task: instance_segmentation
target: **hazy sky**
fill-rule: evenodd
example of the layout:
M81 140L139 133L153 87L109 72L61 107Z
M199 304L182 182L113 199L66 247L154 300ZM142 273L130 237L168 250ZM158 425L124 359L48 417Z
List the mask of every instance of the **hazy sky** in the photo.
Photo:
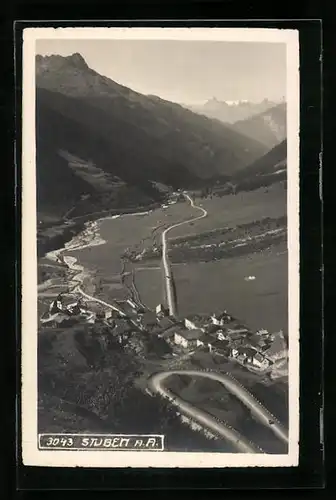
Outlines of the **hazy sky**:
M286 45L282 43L195 41L137 40L49 40L36 41L36 53L43 55L58 54L67 56L79 51L90 67L103 75L144 94L153 94L172 101L189 104L202 102L213 97L228 101L243 100L260 101L265 98L279 100L286 95Z

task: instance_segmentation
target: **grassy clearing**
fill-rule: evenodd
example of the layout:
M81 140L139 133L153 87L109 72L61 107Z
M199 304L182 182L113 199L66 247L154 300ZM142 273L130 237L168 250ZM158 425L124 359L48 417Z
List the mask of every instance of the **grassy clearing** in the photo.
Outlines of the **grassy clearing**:
M195 203L203 207L208 213L207 217L198 221L194 224L186 224L171 231L170 238L189 235L228 226L233 227L237 225L259 220L265 217L275 218L280 217L286 214L286 202L287 193L283 188L276 186L269 190L261 189L246 193L239 193L236 195L232 195L202 199L201 198L195 199Z
M287 333L287 285L287 253L280 253L281 248L279 248L279 256L275 251L206 263L185 264L173 266L177 290L179 314L183 316L196 313L209 313L225 309L252 328L266 328L273 332L282 329ZM160 300L163 291L160 271L149 270L136 273L136 284L143 301L150 307L154 307ZM252 281L246 281L244 277L253 275L257 278Z

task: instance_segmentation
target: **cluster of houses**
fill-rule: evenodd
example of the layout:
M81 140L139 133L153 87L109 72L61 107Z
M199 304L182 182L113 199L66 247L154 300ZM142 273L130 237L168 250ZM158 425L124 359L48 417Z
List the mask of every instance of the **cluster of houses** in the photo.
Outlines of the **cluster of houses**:
M282 332L275 334L271 334L266 330L260 330L256 332L252 332L246 327L240 323L226 312L210 316L204 315L196 315L185 318L184 323L184 327L175 333L174 338L175 344L179 345L186 349L194 349L198 347L204 347L209 351L232 359L252 370L261 371L268 369L271 364L278 360L286 357L287 353L287 347Z
M189 351L198 348L205 349L209 352L232 359L254 371L263 371L279 360L286 358L287 354L287 347L282 331L272 335L266 330L260 330L254 333L225 311L220 314L206 315L200 314L189 316L181 320L171 317L168 310L161 304L157 306L155 312L141 307L133 299L128 299L120 304L123 314L116 309L94 311L89 311L86 304L80 299L66 305L60 294L50 305L48 312L41 317L41 322L53 326L57 324L65 324L74 319L92 323L102 322L110 328L111 333L122 345L137 332L142 332L152 339L163 341L173 347Z
M45 326L59 326L61 325L65 326L73 324L79 320L77 319L90 323L94 323L96 318L96 314L89 310L85 302L81 299L67 303L61 293L56 299L51 302L48 310L40 318L41 323Z

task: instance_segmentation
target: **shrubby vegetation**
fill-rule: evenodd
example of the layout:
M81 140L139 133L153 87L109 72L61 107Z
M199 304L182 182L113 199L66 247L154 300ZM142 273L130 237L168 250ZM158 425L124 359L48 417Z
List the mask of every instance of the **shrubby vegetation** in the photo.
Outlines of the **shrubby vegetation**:
M134 379L140 375L141 369L139 360L132 349L127 350L111 337L108 327L95 325L90 327L81 326L63 331L42 330L39 335L39 425L40 431L51 431L50 426L64 432L74 431L78 432L84 428L89 432L134 433L158 433L166 435L167 446L174 448L183 446L189 449L215 449L219 445L214 441L210 441L200 433L196 433L181 422L174 408L158 396L152 397L146 395L134 386Z

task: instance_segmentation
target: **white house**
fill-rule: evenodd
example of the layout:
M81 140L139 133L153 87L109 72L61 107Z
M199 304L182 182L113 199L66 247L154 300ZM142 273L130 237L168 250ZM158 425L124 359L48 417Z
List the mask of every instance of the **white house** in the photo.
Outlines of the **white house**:
M242 362L244 361L247 362L251 363L253 362L253 358L257 352L253 349L247 347L239 346L237 347L232 347L230 353L232 357Z
M169 311L161 304L158 304L156 307L156 314L159 315L164 315L164 316L168 315Z
M199 338L197 339L196 343L197 347L203 347L203 346L208 348L211 353L212 348L212 344L214 340L213 338L208 335L204 334ZM194 331L196 331L195 329Z
M259 330L255 333L261 336L266 335L268 335L269 331L268 333L268 330L264 329L261 329Z
M105 314L106 319L111 319L109 318L115 319L120 317L120 316L119 312L115 309L109 309Z
M263 369L261 370L268 368L270 361L259 353L256 353L253 358L252 360L252 364L258 368Z
M49 310L50 313L54 313L58 311L62 311L63 309L63 305L60 294L57 298L50 303Z
M233 358L237 358L239 354L239 348L237 347L233 347L231 350L231 355Z
M217 314L213 314L211 317L212 323L216 325L222 326L225 324L229 323L233 319L225 310L223 313Z
M208 316L194 315L195 316L190 316L185 318L184 323L185 323L185 327L190 330L195 329L199 329L205 332L206 328L209 324L209 318Z
M227 339L228 337L229 336L222 331L223 330L218 330L216 333L216 338L219 340L223 341Z
M185 348L193 348L198 346L197 342L203 335L203 331L199 329L194 329L190 330L182 330L174 333L174 340L175 344L183 346Z

